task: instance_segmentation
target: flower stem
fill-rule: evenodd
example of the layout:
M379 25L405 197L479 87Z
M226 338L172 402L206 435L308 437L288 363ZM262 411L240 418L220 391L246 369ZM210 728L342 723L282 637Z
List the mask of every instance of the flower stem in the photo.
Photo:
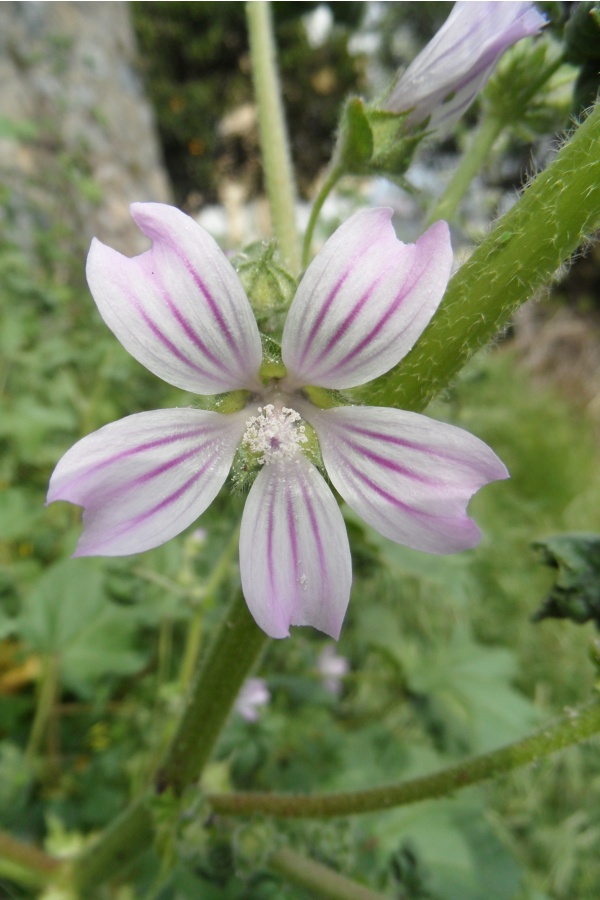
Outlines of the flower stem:
M57 657L51 654L47 654L42 657L41 678L38 692L35 712L26 752L26 759L30 760L37 755L48 724L57 695L59 683L59 665Z
M183 715L164 763L157 774L156 785L158 792L170 789L177 795L181 794L186 786L196 781L208 760L243 683L260 656L268 639L251 617L241 591L238 591L211 649L200 668L188 697Z
M422 410L439 391L447 386L474 353L493 339L507 323L515 309L551 279L557 269L600 224L600 103L564 145L553 161L529 186L515 205L498 223L451 280L444 299L432 321L414 347L395 369L373 381L360 395L361 399L374 405L391 406L409 410Z
M179 678L179 683L182 690L187 690L196 667L201 645L202 627L206 606L214 597L220 585L229 572L231 561L237 550L239 542L239 526L233 532L223 552L206 583L202 592L202 600L198 605L189 627Z
M314 229L320 212L330 192L337 183L344 173L342 169L334 167L329 171L313 205L304 238L302 254L302 268L305 269L310 261L311 246Z
M262 0L245 4L247 17L254 86L258 110L259 127L266 187L271 213L273 233L278 243L283 262L295 276L300 269L300 257L299 240L296 223L295 194L295 185L276 64L272 21L269 3Z
M163 763L155 780L154 791L160 794L168 789L176 796L198 779L209 758L244 680L257 661L268 639L251 618L242 594L238 592L234 598L209 651L201 664L188 696L185 709ZM150 791L133 802L72 865L72 884L81 897L87 897L92 888L109 879L153 842L154 824L150 805L154 792Z
M504 124L499 118L489 115L482 122L475 135L469 148L462 157L461 161L444 193L428 216L427 223L428 225L440 219L452 220L463 197L472 181L489 155L495 142L504 128Z
M281 795L265 793L248 793L212 794L207 799L217 814L241 815L259 813L285 818L323 818L364 813L392 808L446 795L456 790L505 773L549 755L565 747L582 741L600 732L600 699L596 699L587 705L568 714L554 723L523 739L490 752L477 756L433 774L377 788L353 792L315 795Z
M26 886L38 887L47 883L49 879L61 866L61 862L35 847L16 840L4 832L0 832L0 872L5 871L7 876Z
M282 848L272 854L269 860L270 868L282 875L289 881L314 892L311 896L327 898L331 900L384 900L383 896L317 862L297 853L289 848Z

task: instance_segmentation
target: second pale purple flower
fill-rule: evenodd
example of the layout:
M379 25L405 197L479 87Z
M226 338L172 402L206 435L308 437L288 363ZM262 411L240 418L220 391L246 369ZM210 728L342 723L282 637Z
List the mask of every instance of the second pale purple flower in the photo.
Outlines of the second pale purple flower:
M461 429L397 409L346 406L322 409L309 400L306 386L343 390L362 385L396 365L411 348L437 308L449 278L452 256L447 224L438 221L412 246L397 241L386 209L360 211L336 231L306 271L290 309L282 337L283 374L278 378L261 378L262 350L259 329L238 277L219 247L203 229L177 209L159 204L133 204L132 217L152 242L151 249L131 260L94 240L88 259L87 278L102 317L127 350L158 377L185 390L207 395L238 390L238 410L231 413L185 408L138 413L104 427L79 441L60 461L51 480L48 501L64 500L83 506L83 532L75 555L121 556L145 551L164 543L192 524L207 508L225 483L239 446L258 471L246 502L241 525L240 564L243 593L256 622L270 637L287 637L290 625L312 625L337 639L351 592L351 556L340 507L319 469L321 460L334 487L353 510L381 534L414 548L443 555L475 546L481 533L465 512L469 499L484 484L508 476L505 467L484 443Z

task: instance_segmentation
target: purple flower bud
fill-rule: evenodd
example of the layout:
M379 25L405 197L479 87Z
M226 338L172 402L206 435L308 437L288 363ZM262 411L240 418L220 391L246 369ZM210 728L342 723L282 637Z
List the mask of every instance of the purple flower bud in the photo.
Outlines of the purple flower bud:
M321 677L323 686L326 691L337 697L341 694L343 678L348 673L350 668L349 661L344 657L337 654L334 645L329 644L324 647L317 660L317 669Z
M259 717L259 708L269 704L271 697L265 679L252 677L246 680L242 686L234 705L234 710L248 722L256 722Z
M460 0L454 6L446 22L394 85L385 104L387 111L398 113L409 112L405 128L410 129L428 121L429 130L449 129L464 113L484 86L499 58L507 49L521 39L538 33L547 21L530 2L467 2Z

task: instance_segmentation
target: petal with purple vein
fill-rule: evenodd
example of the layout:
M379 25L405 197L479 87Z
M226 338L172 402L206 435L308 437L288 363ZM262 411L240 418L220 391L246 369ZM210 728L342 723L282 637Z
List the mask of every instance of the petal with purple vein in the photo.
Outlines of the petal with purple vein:
M505 466L485 443L462 429L413 413L394 409L367 407L340 407L328 410L310 410L305 402L299 411L310 421L317 433L325 466L333 484L352 509L377 531L394 541L416 549L439 554L453 553L475 546L480 537L480 531L466 513L469 500L479 488L490 482L508 477Z
M258 373L262 358L261 341L254 315L235 271L212 237L188 216L173 207L152 203L138 203L131 206L132 216L140 228L152 241L152 248L130 259L94 239L89 253L86 272L90 288L103 319L129 353L157 376L178 387L200 394L211 394L244 388L259 389Z
M339 389L354 387L371 380L396 365L411 348L435 312L447 285L452 263L452 253L448 228L445 222L437 222L414 244L404 244L397 239L390 222L391 209L373 209L359 212L337 230L307 269L290 309L282 337L282 357L288 371L284 386L288 391L307 384Z
M258 625L272 638L288 637L290 625L310 625L337 639L349 600L352 576L350 551L344 522L335 498L314 466L300 452L291 460L266 464L259 474L248 496L242 519L240 542L240 560L242 587L248 606Z
M51 478L47 502L64 500L84 507L83 530L75 555L123 556L141 552L160 545L181 532L199 517L211 503L224 483L231 466L236 448L243 434L247 415L245 411L231 415L186 408L139 413L110 424L80 440L60 460Z

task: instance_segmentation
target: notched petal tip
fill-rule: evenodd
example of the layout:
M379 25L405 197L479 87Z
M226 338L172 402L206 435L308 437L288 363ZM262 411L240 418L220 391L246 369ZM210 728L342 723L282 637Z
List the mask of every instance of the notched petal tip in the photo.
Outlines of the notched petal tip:
M184 408L136 414L106 426L75 444L58 463L50 482L48 502L64 500L83 507L83 530L75 555L125 556L145 551L158 546L180 533L197 519L212 501L225 481L245 425L245 414L222 415L218 413Z
M492 450L480 440L462 429L412 413L393 409L362 407L345 407L318 411L308 417L318 435L324 462L333 484L351 508L376 530L393 541L420 550L436 554L449 554L472 548L480 540L480 530L466 512L470 499L485 484L508 477L508 470Z
M250 610L258 625L272 638L289 637L290 626L310 625L336 639L339 635L349 599L352 578L350 552L344 522L334 497L317 470L299 453L297 458L286 463L265 465L251 489L243 514L240 538L240 566L243 592Z
M254 390L260 387L258 373L262 358L262 349L257 324L238 277L225 255L210 235L191 218L177 209L164 204L132 204L132 216L141 230L153 243L143 254L128 258L94 239L89 253L86 270L89 286L104 321L132 356L160 378L185 390L201 394L210 394L244 388Z
M452 251L448 226L442 221L436 223L414 244L404 244L395 236L389 209L373 209L356 214L335 232L308 268L292 304L282 337L282 357L289 374L286 386L292 389L308 384L342 390L366 383L396 365L411 348L430 320L444 294L452 266Z

